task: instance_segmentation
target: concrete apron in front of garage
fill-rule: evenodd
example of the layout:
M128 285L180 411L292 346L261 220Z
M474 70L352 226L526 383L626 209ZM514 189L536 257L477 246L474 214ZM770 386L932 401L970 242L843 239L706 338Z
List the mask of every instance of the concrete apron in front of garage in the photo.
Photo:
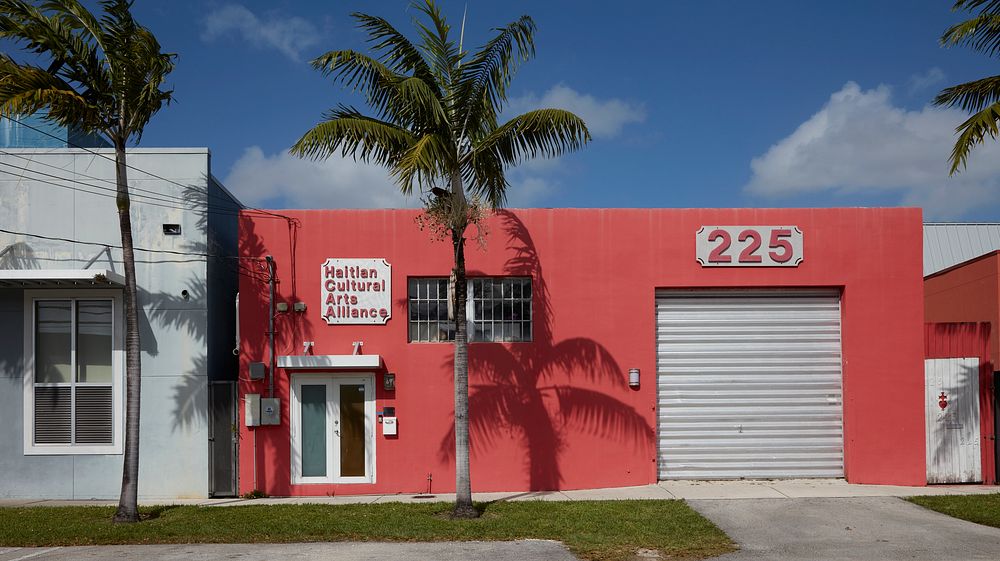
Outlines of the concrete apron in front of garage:
M798 480L709 481L666 481L646 486L600 489L534 492L514 492L474 493L474 500L483 502L505 500L543 500L562 501L585 500L671 499L693 500L829 498L870 497L903 497L923 495L958 495L999 493L1000 486L960 485L914 487L850 484L841 479L802 479ZM279 497L256 499L155 499L141 500L140 504L151 505L175 504L180 505L227 506L281 504L353 504L395 502L451 502L455 500L455 494L413 495L395 494L391 495L354 495L307 497ZM58 506L115 505L118 501L104 500L47 500L24 498L0 499L0 506Z
M687 503L724 530L740 547L739 551L716 558L720 561L747 561L751 560L796 561L806 559L818 561L848 560L881 561L996 560L1000 551L1000 529L974 524L929 510L895 497L854 497L846 498L760 499L734 501L726 500L692 500Z

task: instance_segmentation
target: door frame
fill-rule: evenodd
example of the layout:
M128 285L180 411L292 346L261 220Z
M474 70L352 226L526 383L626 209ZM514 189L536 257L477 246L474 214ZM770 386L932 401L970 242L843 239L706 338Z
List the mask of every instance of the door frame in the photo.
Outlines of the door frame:
M290 439L290 455L291 459L290 472L291 483L296 485L309 484L374 484L376 480L376 443L375 432L376 415L374 383L374 375L361 373L338 373L327 372L323 373L296 374L291 376L289 405L290 409L289 435ZM300 424L301 410L300 398L302 385L316 385L325 384L327 388L327 421L335 418L339 410L339 392L334 389L342 383L363 384L365 389L365 439L366 443L365 458L365 476L340 477L335 475L340 463L340 454L339 441L331 432L327 432L327 475L322 477L306 477L301 475L301 428Z

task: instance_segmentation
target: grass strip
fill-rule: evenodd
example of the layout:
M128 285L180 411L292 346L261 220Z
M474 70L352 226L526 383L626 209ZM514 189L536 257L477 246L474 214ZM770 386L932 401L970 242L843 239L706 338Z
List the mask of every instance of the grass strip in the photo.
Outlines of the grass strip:
M1000 528L1000 493L994 494L951 496L919 496L907 498L909 501L923 507L960 519L988 526Z
M736 549L726 534L681 501L668 500L554 502L526 501L477 504L483 515L475 520L450 520L451 503L339 505L257 505L226 507L164 506L141 508L145 521L132 525L112 525L113 507L52 507L0 508L0 546L53 546L173 543L274 543L328 541L448 541L546 539L562 541L577 556L594 561L619 561L629 559L640 549L656 550L669 557L697 559L721 554Z

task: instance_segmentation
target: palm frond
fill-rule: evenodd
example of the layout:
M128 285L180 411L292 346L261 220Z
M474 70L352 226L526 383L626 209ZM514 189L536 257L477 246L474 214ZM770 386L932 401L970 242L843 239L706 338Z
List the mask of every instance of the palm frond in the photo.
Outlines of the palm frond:
M47 71L35 66L22 65L17 70L7 62L0 76L0 81L7 80L9 93L21 89L15 101L24 110L36 111L48 108L49 118L66 126L76 126L88 132L99 132L123 142L140 139L144 127L155 113L172 99L172 91L160 89L166 76L173 68L174 55L163 53L154 35L132 19L130 0L103 0L104 14L99 20L77 0L45 0L36 7L21 0L0 0L0 37L25 44L28 51L51 58ZM52 78L46 89L40 86L30 94L27 80L41 80L40 72L47 72Z
M977 111L1000 100L1000 75L969 82L946 88L937 95L934 101L936 105L952 107L959 107L966 111Z
M990 14L984 13L949 27L942 36L940 40L941 44L946 47L957 46L965 46L989 56L1000 54L1000 13Z
M449 38L450 28L441 10L433 0L428 0L424 5L414 4L415 9L426 16L431 21L431 28L419 21L414 22L422 42L420 48L429 62L431 69L436 81L440 84L442 95L450 92L458 78L462 54L453 40Z
M951 164L950 174L956 173L960 167L964 169L967 164L968 157L974 147L985 142L986 136L996 140L1000 134L1000 103L995 103L973 115L955 130L960 134L954 146L949 160Z
M450 146L441 135L433 134L427 134L422 136L405 151L399 159L392 167L392 174L396 179L402 193L408 195L413 192L414 185L433 185L436 178L449 178L451 170L457 167L454 161L455 155Z
M412 73L413 76L425 82L427 86L435 89L436 93L440 98L441 92L437 89L437 83L429 65L418 48L411 43L408 38L393 27L388 21L383 18L355 12L352 16L359 21L359 27L367 32L369 42L373 43L372 50L382 53L381 62L398 74Z
M522 114L511 119L477 144L472 153L472 158L482 151L493 151L506 166L516 165L524 160L540 156L551 158L579 149L592 139L584 121L569 111L558 109L539 109Z
M461 124L464 130L480 128L479 123L485 115L495 115L502 110L503 105L506 101L506 91L520 62L526 61L533 57L535 52L533 35L536 27L532 19L527 15L501 28L496 28L497 34L474 54L467 64L462 67L462 77L455 94L458 100L456 104L465 111Z
M97 18L77 0L47 0L41 4L43 10L51 13L64 25L73 30L82 30L95 41L99 48L106 53L113 49L104 43L105 36L102 21ZM104 0L101 5L107 10L111 10L128 12L129 3L125 0L116 0L112 1Z
M363 95L372 111L372 118L338 110L308 132L292 147L292 153L303 157L324 158L337 152L387 166L404 193L412 192L416 184L427 188L443 181L478 195L496 209L504 204L508 186L504 169L534 156L554 157L581 147L591 139L583 120L563 110L539 110L519 116L500 127L498 115L517 64L534 56L534 23L527 15L496 31L496 35L467 60L450 36L451 29L437 3L427 0L415 7L423 19L414 22L420 41L413 43L381 17L353 14L372 46L372 55L350 50L333 50L313 60L312 66L345 87Z
M391 123L367 116L350 107L342 107L329 113L326 120L308 131L294 144L290 151L294 155L316 159L322 159L336 153L363 161L390 167L394 165L398 160L415 141L413 135L408 131Z
M491 209L495 210L505 206L507 197L506 193L509 185L505 175L505 164L496 151L490 150L478 150L473 152L467 157L463 166L463 179L471 192L477 195L488 203Z
M76 33L73 25L68 24L65 18L58 13L48 16L37 8L20 0L0 0L0 37L25 44L27 51L50 56L52 60L47 71L56 74L60 74L70 82L76 82L88 89L95 89L92 82L105 83L104 67L101 62L98 48L89 34Z
M11 116L33 114L43 109L48 109L47 119L64 126L97 126L101 123L100 109L91 104L65 81L41 68L27 64L19 64L3 53L0 57L0 115Z
M391 100L394 94L393 85L403 80L406 76L398 74L381 62L371 56L351 50L339 50L325 53L311 62L312 66L346 87L365 96L367 102L381 118L389 113Z
M994 56L1000 54L1000 0L957 0L953 7L953 11L966 11L974 14L978 9L978 13L969 19L949 27L942 36L940 41L943 46L948 47L959 45L966 46L989 56Z

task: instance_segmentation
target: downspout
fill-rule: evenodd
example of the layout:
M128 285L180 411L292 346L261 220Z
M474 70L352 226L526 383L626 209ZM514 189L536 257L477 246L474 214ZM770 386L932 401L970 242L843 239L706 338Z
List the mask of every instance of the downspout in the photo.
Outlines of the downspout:
M272 256L269 255L265 257L268 267L269 294L268 333L269 337L270 359L268 374L268 398L274 398L274 373L276 365L275 346L275 331L274 327L275 311L275 292L276 288L275 269L274 261Z

